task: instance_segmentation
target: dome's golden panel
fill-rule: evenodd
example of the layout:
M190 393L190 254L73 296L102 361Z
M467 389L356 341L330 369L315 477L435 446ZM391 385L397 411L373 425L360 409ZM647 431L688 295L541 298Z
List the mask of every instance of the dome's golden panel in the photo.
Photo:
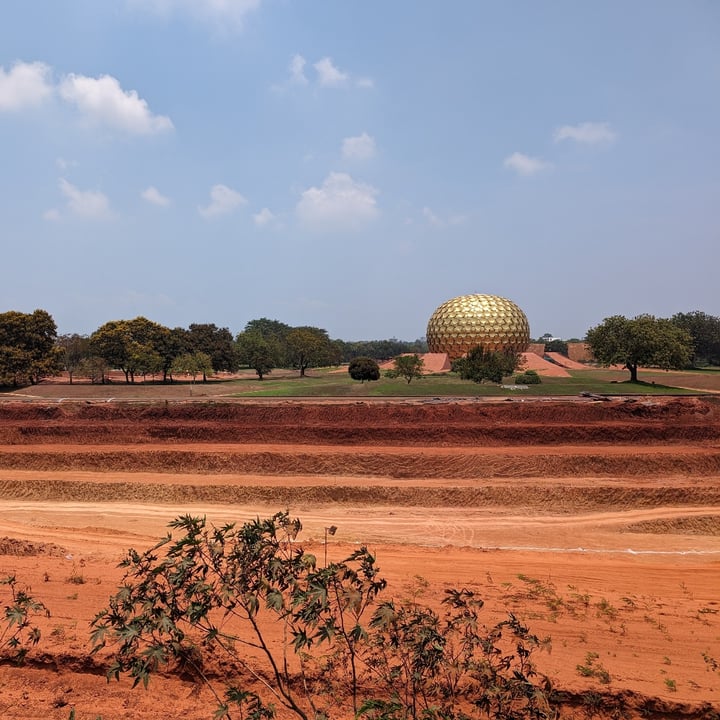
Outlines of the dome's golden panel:
M519 353L525 351L529 341L529 323L523 311L513 302L505 298L488 295L475 294L460 296L449 300L438 307L429 320L427 330L428 351L435 353L446 353L452 359L462 356L475 346L481 345L490 350L502 350L509 349Z

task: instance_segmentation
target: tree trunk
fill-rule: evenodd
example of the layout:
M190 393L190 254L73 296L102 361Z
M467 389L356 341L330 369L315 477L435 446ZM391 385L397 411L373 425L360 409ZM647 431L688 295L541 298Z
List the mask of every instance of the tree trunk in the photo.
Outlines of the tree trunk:
M630 382L634 382L634 383L638 382L637 376L638 368L637 363L631 363L627 362L625 367L630 371Z

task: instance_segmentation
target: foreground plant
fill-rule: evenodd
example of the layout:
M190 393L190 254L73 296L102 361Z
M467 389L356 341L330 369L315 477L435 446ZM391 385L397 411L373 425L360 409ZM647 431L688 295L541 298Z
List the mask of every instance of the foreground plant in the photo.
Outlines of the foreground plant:
M180 517L169 525L183 534L175 541L170 534L144 554L131 549L122 564L127 569L122 585L92 622L93 653L107 647L113 654L107 678L128 674L146 687L153 672L163 667L176 670L206 684L215 695L218 707L214 717L271 718L280 707L302 719L329 717L337 708L370 718L444 720L479 717L544 719L554 717L547 701L548 684L537 677L529 656L540 643L514 617L487 630L479 625L477 613L483 603L466 591L449 591L442 617L416 603L397 605L378 599L387 582L379 576L374 557L364 546L342 561L319 568L316 557L295 544L302 525L286 513L278 513L269 519L214 528L202 518Z
M537 648L549 648L549 639L540 640L511 613L507 619L489 627L481 625L478 614L484 602L470 590L446 590L442 615L416 603L397 606L394 602L382 603L375 612L371 625L373 632L367 662L375 671L383 698L366 700L360 714L374 720L468 720L475 717L485 717L500 720L547 720L557 716L550 702L551 685L546 677L539 675L530 657Z
M0 589L7 596L3 598L3 617L0 623L0 660L9 659L20 662L24 659L30 648L39 642L41 635L40 629L32 623L33 619L36 615L47 612L44 604L31 596L27 590L19 587L13 574L0 579Z

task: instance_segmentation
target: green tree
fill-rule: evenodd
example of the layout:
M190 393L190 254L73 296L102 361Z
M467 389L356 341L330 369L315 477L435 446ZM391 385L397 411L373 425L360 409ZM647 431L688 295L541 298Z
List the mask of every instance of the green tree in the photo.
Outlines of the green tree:
M256 333L262 336L265 341L272 347L277 350L278 355L276 367L281 367L285 368L290 367L289 352L287 344L287 335L293 328L286 324L279 321L266 318L260 318L249 321L244 328L244 332L249 333Z
M96 355L92 355L82 360L77 372L78 375L89 378L92 384L106 384L109 380L108 375L111 368L105 359Z
M356 357L349 362L348 371L352 379L359 380L364 383L364 381L377 381L380 377L380 369L377 362L373 359L368 357Z
M89 349L90 353L101 357L112 367L123 371L127 383L135 383L135 374L144 374L162 372L164 380L172 362L174 349L171 331L165 327L140 316L132 320L111 321L104 324L90 336Z
M190 324L188 331L187 340L190 352L203 352L211 358L212 367L215 372L234 372L239 366L239 359L237 355L237 349L232 335L228 328L219 328L214 324ZM203 375L203 381L207 380L207 375Z
M477 383L481 383L485 380L496 383L501 383L504 377L512 374L520 365L521 355L513 350L504 350L500 351L487 349L481 344L471 349L466 356L454 360L452 364L453 371L458 372L461 378L465 380L471 380Z
M171 367L172 374L182 374L191 375L193 384L199 374L205 378L213 373L212 363L210 357L205 353L198 352L194 353L185 353L175 358Z
M13 311L0 313L0 384L9 384L15 386L23 384L36 384L46 377L56 375L62 370L62 352L57 346L57 329L51 314L39 309L30 314Z
M590 329L587 334L586 340L596 360L603 365L621 365L630 372L630 382L637 382L638 366L650 366L665 369L679 369L688 365L692 352L692 339L688 332L679 327L670 320L658 318L651 315L640 315L630 319L618 315L607 318L599 325Z
M72 384L75 373L81 370L82 364L89 356L89 337L77 334L67 334L58 337L57 344L62 353L63 368L67 371L69 378L69 383Z
M348 362L356 357L369 357L377 361L385 361L402 354L422 354L428 352L427 343L424 338L413 341L403 341L392 338L387 340L355 341L348 342L342 341L337 341L341 352L341 362Z
M711 365L720 366L720 318L698 311L687 313L677 313L671 319L674 324L688 332L692 338L693 344L693 353L691 361L694 366Z
M403 377L409 385L414 378L422 378L424 366L424 360L417 354L398 355L394 360L394 367L386 372L386 376L392 378Z
M545 342L545 352L556 352L568 357L568 343L563 340L556 340L558 339Z
M256 331L246 331L238 335L236 340L238 356L241 363L255 370L261 382L265 375L270 373L277 365L280 351L276 343L272 338L267 339L260 333Z
M294 327L287 335L286 339L290 362L292 366L300 370L300 376L303 377L307 368L327 366L335 360L335 352L327 332L323 329L310 326Z

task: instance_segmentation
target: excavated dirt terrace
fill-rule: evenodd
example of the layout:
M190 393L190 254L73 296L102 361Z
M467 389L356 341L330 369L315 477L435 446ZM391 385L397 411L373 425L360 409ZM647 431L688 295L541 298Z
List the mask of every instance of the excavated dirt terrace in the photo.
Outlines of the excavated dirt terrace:
M539 635L552 637L552 651L537 660L562 694L564 718L717 718L720 710L720 402L706 399L649 399L512 401L442 400L335 402L300 401L206 402L2 402L0 406L0 575L13 574L49 607L49 617L39 618L44 635L24 666L0 665L0 717L66 719L74 707L77 720L101 718L211 718L214 706L206 691L171 673L153 678L148 691L104 679L107 657L89 655L88 623L123 578L117 564L128 548L145 549L166 532L168 522L180 514L206 515L214 524L267 516L285 508L303 520L302 544L322 554L325 527L339 528L326 547L330 559L342 559L360 544L369 545L396 598L421 586L428 603L437 602L447 587L470 587L483 596L488 623L512 609ZM608 673L585 674L589 664Z

